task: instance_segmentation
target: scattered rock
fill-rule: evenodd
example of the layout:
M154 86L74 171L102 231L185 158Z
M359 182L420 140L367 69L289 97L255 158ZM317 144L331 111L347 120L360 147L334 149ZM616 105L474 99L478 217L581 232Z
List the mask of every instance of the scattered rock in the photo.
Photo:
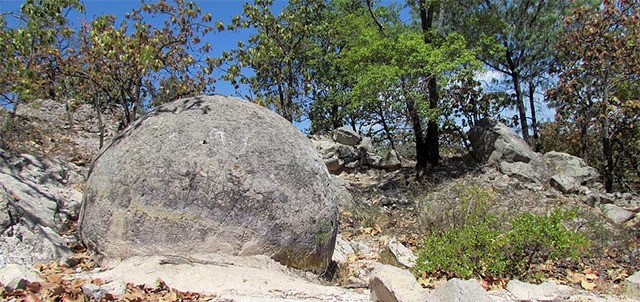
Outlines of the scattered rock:
M627 297L633 299L640 300L640 271L637 272L625 279L624 283L625 289L625 293Z
M399 263L408 268L411 268L415 266L417 257L413 253L411 250L406 247L399 241L395 238L391 238L389 241L387 246L396 258Z
M350 141L342 140L348 144L342 143L326 136L316 135L312 135L310 138L313 144L321 155L329 172L337 175L344 171L350 172L359 169L373 168L389 171L394 171L402 167L402 163L398 154L393 149L384 157L374 153L373 146L371 139L367 137L359 139L360 143L353 145L354 140ZM341 133L345 128L340 128L334 133Z
M464 281L456 278L449 280L445 283L435 288L431 293L435 297L441 302L492 302L491 298L485 290L479 285L477 281L472 279Z
M555 174L550 179L550 186L565 194L569 194L578 192L578 186L579 182L571 176L564 174Z
M565 301L568 296L564 294L562 290L554 282L547 282L537 285L527 283L516 280L511 280L507 285L507 290L515 297L517 301Z
M519 162L528 163L541 160L541 156L532 150L529 145L510 128L494 119L490 118L483 118L476 123L474 127L469 130L469 139L473 148L473 155L479 160L484 163L497 164L504 161L510 163Z
M33 271L28 269L23 266L15 264L9 264L4 267L0 269L0 283L10 290L17 289L23 289L26 284L30 282L40 282L44 280L37 274Z
M351 129L346 127L341 127L334 130L332 136L333 140L343 145L350 146L355 146L359 144L362 138L358 133Z
M418 284L415 278L410 272L393 266L380 264L375 268L369 283L372 301L397 302L429 301L429 293Z
M519 180L526 183L539 183L543 181L544 177L544 168L539 165L521 162L501 162L499 165L501 172L508 176Z
M218 252L239 255L267 255L288 266L323 272L331 260L337 232L337 201L332 178L310 141L289 122L266 108L237 99L216 95L181 99L156 108L134 123L103 149L92 165L86 186L79 228L80 237L88 248L110 258L126 258L137 255L173 255L188 256Z
M92 299L96 300L100 300L108 294L112 295L114 297L118 297L124 295L126 290L126 284L121 281L114 281L99 286L95 284L90 283L84 284L81 287L83 293Z
M627 221L633 217L635 213L631 211L626 210L614 204L601 204L600 207L606 217L612 221L617 224L621 224Z
M337 262L339 266L347 263L350 257L355 256L355 252L348 241L340 234L338 234L336 241L335 249L332 258L333 261Z

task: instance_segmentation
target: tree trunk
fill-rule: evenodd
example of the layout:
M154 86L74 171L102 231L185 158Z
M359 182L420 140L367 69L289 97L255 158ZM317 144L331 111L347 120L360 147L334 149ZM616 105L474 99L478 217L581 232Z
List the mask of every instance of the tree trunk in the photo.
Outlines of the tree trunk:
M612 192L613 188L613 165L614 167L613 157L612 142L609 129L610 125L609 121L607 117L607 109L605 105L604 112L605 117L601 119L602 121L602 144L604 160L605 161L604 186L606 192ZM609 102L609 88L607 84L604 88L603 99L604 102Z
M528 125L526 117L526 109L524 103L520 82L519 74L516 72L512 73L512 77L513 81L514 89L516 96L516 104L518 111L519 119L523 138L527 143L531 143L528 132Z
M425 139L423 135L423 131L422 122L416 108L415 100L411 98L406 98L406 107L408 118L410 119L413 131L416 149L416 170L421 171L425 170L429 161L429 152ZM402 89L406 92L404 81L402 81Z
M507 49L505 56L510 71L510 75L512 79L514 91L516 96L516 106L518 110L519 120L521 128L523 138L526 142L531 143L529 138L528 131L528 125L526 117L526 111L523 98L521 85L520 81L521 81L520 75L517 69L517 66L513 60L511 51Z
M440 157L439 152L439 127L437 119L430 118L428 122L426 142L428 149L428 159L427 159L432 166L438 166ZM436 78L432 75L428 82L429 100L429 108L433 110L438 108L438 92Z
M606 192L612 192L613 188L613 167L614 165L613 160L613 156L611 140L609 136L610 135L609 128L609 122L607 118L602 119L602 140L603 154L605 162L604 185Z
M423 160L427 161L421 165L415 165L419 168L425 168L427 162L433 166L438 165L440 157L439 152L439 132L437 119L430 118L427 127L427 137L423 144L422 148L427 150ZM431 32L433 25L433 19L437 3L436 1L430 1L427 7L426 0L419 0L420 10L421 29L423 30L424 44L431 44ZM428 74L424 76L427 78L427 83L429 103L429 109L434 110L438 108L438 93L436 76L432 74ZM418 142L416 140L416 150L419 156Z
M535 152L540 152L541 148L538 131L537 130L537 120L535 108L535 102L534 98L535 90L535 85L532 79L528 83L529 100L530 112L531 116L532 134L532 140L531 144Z

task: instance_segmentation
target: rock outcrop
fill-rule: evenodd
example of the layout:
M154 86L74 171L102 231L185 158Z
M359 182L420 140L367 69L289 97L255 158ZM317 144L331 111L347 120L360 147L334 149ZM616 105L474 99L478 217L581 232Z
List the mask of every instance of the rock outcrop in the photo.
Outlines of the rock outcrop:
M215 253L238 255L266 255L288 266L323 272L331 260L337 233L337 204L334 183L322 160L308 139L287 121L265 108L233 98L217 95L181 99L154 109L117 136L97 157L91 168L86 185L79 226L80 235L87 247L109 258L126 258L138 255L178 255L184 257Z
M528 182L544 182L547 176L547 170L541 155L533 151L527 143L522 139L510 128L497 120L490 118L483 118L477 122L475 126L468 133L469 139L473 148L473 156L482 163L497 166L502 173Z
M44 160L28 154L14 155L0 149L0 269L8 264L16 264L31 267L38 262L46 262L63 258L72 253L67 246L77 240L71 235L65 237L61 235L67 229L70 222L77 220L82 193L68 187L83 181L83 177L79 174L80 168L71 164L67 164L54 160Z
M392 171L399 169L402 165L399 155L393 149L384 156L375 153L370 137L362 137L354 131L345 127L335 129L331 137L319 135L314 135L310 137L314 145L322 157L328 170L333 174L339 174L344 171L351 171L360 168L366 169L371 168Z
M600 176L596 169L587 165L583 159L566 153L552 151L542 155L533 151L526 142L507 126L491 118L483 118L469 132L469 138L472 144L474 157L483 164L496 167L503 174L516 179L527 185L549 186L564 195L573 194L582 195L586 204L599 208L604 215L616 224L622 224L632 219L636 213L640 211L640 197L627 193L610 193L602 192L603 186L598 181Z

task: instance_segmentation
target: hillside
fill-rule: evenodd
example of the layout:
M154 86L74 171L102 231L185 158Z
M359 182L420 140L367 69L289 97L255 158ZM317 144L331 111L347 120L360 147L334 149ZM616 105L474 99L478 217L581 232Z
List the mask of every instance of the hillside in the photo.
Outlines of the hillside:
M456 287L469 296L462 301L565 301L628 301L638 298L639 281L627 278L640 270L639 218L640 198L634 194L604 193L597 178L577 185L558 177L551 183L537 179L534 172L541 168L535 159L526 163L505 160L512 151L507 151L495 162L482 163L469 154L444 159L441 165L418 178L412 167L415 163L406 159L392 169L384 170L360 165L345 169L334 176L342 189L338 238L333 256L334 264L322 277L286 267L266 257L174 258L153 257L134 258L118 263L103 263L83 245L77 233L78 213L86 174L98 149L99 133L93 111L87 104L77 108L69 118L64 105L49 101L39 101L18 110L14 131L3 138L0 203L4 215L0 219L3 230L0 263L3 288L0 295L4 299L22 301L65 299L75 301L125 299L139 301L176 300L213 301L368 301L370 291L383 301L419 301L428 295L444 301L454 301ZM488 274L469 278L453 271L420 271L408 269L424 251L425 239L453 226L462 226L492 213L504 222L523 213L548 214L557 209L573 209L576 216L565 222L569 230L576 230L591 242L575 259L562 258L533 265L520 280L531 283L516 283L512 277ZM116 133L116 118L106 123L109 138ZM588 168L574 162L567 173ZM454 277L479 281L457 284ZM23 249L21 243L33 242L31 250ZM51 262L42 262L41 256L54 258ZM548 281L544 288L532 284ZM417 284L434 291L416 289ZM549 160L553 156L533 155ZM552 177L560 175L557 167ZM515 150L518 155L529 151Z

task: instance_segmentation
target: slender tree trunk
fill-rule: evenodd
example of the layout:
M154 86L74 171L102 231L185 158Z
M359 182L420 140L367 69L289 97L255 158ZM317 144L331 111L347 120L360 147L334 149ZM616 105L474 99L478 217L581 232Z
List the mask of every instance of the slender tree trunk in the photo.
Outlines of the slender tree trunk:
M532 134L532 140L531 144L535 152L540 152L541 149L537 127L536 107L534 98L535 90L535 84L532 79L528 83L529 100L530 112L531 116Z
M427 133L426 142L428 149L428 160L431 165L434 166L438 165L440 157L439 151L439 127L437 119L430 118L428 122L427 129ZM438 92L436 78L432 75L428 82L429 100L429 108L433 110L438 108Z
M590 160L589 159L589 143L588 130L589 124L591 120L591 112L593 103L592 102L590 93L587 96L586 105L582 114L582 120L579 121L580 127L581 158L586 162L584 163L589 164Z
M382 125L384 133L388 140L392 149L393 150L397 152L396 146L389 126L384 115L384 111L381 109L377 112L380 116L380 121ZM354 130L355 132L355 128L353 128Z
M522 90L520 81L521 81L520 75L517 69L517 66L513 60L511 51L507 49L505 56L510 71L510 75L512 79L514 91L516 96L516 106L518 110L519 120L522 132L522 137L526 142L530 143L528 131L528 125L526 117L526 111L523 98Z
M610 123L606 115L606 106L605 109L605 117L601 119L602 121L602 143L604 162L605 160L604 187L607 192L612 192L613 188L613 169L614 165L613 158L612 141L610 135ZM609 88L606 84L604 88L603 99L604 103L609 101Z
M105 135L103 119L102 115L101 106L99 106L99 101L97 101L96 104L95 108L97 116L98 121L98 125L100 133L99 142L99 149L103 149L102 148L104 144Z
M527 143L531 143L530 140L528 130L528 125L526 117L526 109L524 103L520 82L520 78L518 72L512 73L512 77L516 99L516 104L518 111L520 124L523 138Z
M416 169L420 171L425 170L429 161L428 151L427 146L425 139L423 135L423 130L422 123L419 116L413 99L408 99L406 102L407 113L411 121L412 126L413 130L415 143L416 147Z
M430 118L428 122L426 139L423 143L422 149L426 148L426 154L424 159L433 166L438 165L440 157L439 150L439 132L437 119ZM419 0L420 10L421 29L423 30L424 44L431 44L431 31L433 27L433 19L436 8L438 4L437 1L430 1L428 5L426 0ZM432 74L426 74L429 102L429 109L434 110L438 108L438 98L439 100L437 85L436 75ZM426 162L419 165L415 165L419 168L426 168ZM418 154L420 150L419 151L416 141L416 150ZM420 123L419 117L417 115L416 117Z

